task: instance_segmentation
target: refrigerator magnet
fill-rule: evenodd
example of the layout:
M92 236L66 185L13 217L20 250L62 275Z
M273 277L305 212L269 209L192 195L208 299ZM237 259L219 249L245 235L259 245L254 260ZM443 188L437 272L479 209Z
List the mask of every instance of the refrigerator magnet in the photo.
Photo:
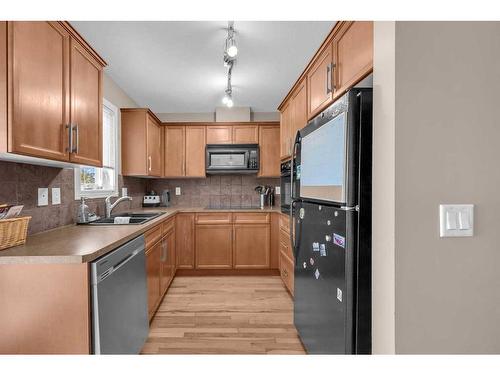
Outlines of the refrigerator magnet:
M314 274L314 275L317 281L319 278L320 274L319 269L316 269L315 273Z
M319 243L317 242L313 242L312 246L312 250L315 252L319 252L320 251L319 247Z
M320 244L320 256L324 256L323 257L327 255L326 248L325 244Z
M333 233L333 243L338 246L344 248L345 248L345 238L342 236L335 233Z

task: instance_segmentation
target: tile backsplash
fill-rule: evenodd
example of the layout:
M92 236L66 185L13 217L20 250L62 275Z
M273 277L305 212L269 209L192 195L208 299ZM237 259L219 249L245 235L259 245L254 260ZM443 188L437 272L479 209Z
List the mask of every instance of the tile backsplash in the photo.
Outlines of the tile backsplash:
M32 217L28 230L29 234L34 234L39 232L74 223L79 202L74 199L74 171L70 169L64 169L17 163L0 161L0 203L19 204L24 205L22 215ZM128 195L133 198L132 202L124 202L117 206L116 212L129 210L133 208L141 207L143 194L146 190L146 180L136 178L119 176L119 189L123 186L128 187ZM43 187L49 187L49 206L37 207L37 190ZM100 216L104 216L104 199L89 199L87 203L91 211L95 211ZM51 191L52 187L59 187L61 191L61 205L51 205Z
M249 175L214 175L201 179L171 179L167 180L161 179L152 180L148 181L148 188L155 190L159 195L165 189L169 189L171 197L171 206L176 207L203 207L212 206L224 208L243 206L259 206L259 196L254 189L259 185L268 185L274 187L279 186L280 182L279 178L259 178ZM181 195L175 196L175 187L181 187ZM279 204L279 195L275 200L275 206Z

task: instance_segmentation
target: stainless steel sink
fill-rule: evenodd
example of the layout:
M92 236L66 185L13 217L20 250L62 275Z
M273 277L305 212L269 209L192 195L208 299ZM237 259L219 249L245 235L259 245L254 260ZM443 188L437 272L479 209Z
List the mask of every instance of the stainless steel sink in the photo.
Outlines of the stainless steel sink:
M145 223L151 220L164 214L163 212L147 213L135 213L127 213L115 214L108 218L102 218L92 222L86 224L88 225L137 225ZM114 221L116 217L130 217L129 223L125 224L115 224Z

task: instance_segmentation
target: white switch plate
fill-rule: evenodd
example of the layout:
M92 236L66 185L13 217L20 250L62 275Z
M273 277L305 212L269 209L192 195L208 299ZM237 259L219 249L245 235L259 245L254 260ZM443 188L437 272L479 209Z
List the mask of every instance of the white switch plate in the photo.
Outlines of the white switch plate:
M175 190L175 195L177 196L181 195L181 189L180 187L176 187Z
M48 188L38 188L38 206L47 206L48 204Z
M440 207L440 237L469 237L473 236L474 222L474 205L470 204L442 204Z
M52 188L51 191L52 196L51 198L51 202L53 205L57 205L61 204L61 192L60 188Z
M275 189L275 193L276 195L280 195L280 186L276 186Z
M126 187L122 187L122 197L127 196L128 193L128 189Z

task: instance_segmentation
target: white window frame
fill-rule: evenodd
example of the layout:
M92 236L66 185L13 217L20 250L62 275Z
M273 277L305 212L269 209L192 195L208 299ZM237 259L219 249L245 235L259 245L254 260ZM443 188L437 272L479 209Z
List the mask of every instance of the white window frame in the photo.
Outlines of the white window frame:
M104 198L108 196L116 197L119 195L118 178L120 171L120 143L119 108L104 98L103 99L103 106L114 113L114 117L115 137L115 157L114 190L98 190L82 192L80 182L80 166L74 167L74 178L75 200L79 200L82 196L86 198Z

